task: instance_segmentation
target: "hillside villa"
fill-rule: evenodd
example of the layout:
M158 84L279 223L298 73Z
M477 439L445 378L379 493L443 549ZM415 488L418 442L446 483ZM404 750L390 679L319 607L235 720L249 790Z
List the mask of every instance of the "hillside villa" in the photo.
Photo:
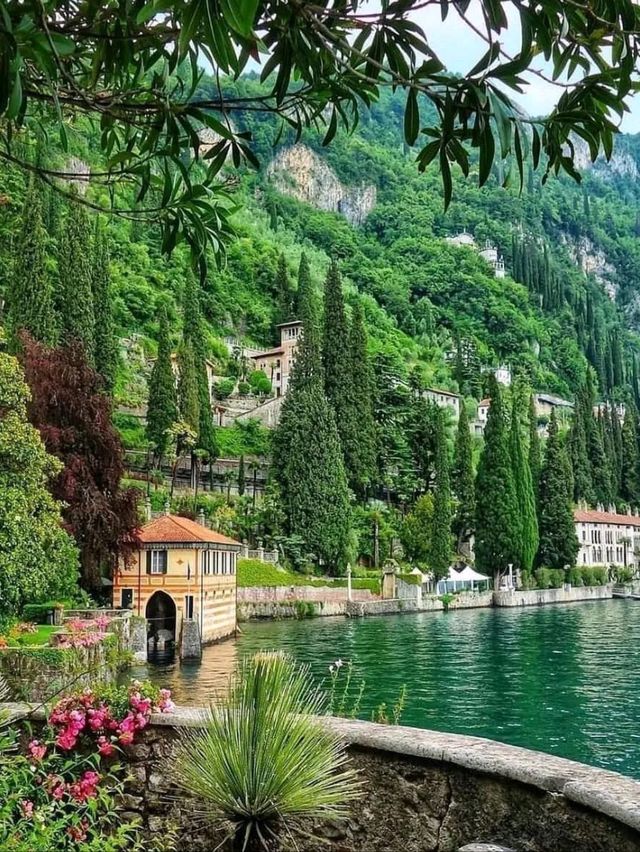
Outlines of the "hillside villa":
M276 348L251 355L256 370L262 370L269 379L276 397L285 396L287 391L291 372L295 358L295 354L302 330L302 321L292 321L278 325L280 336L280 345Z
M595 509L587 509L584 505L574 511L575 528L580 547L577 559L578 567L615 564L636 569L640 564L640 517L637 510L633 514L630 508L625 514L618 514L612 505L606 510L601 504Z
M171 514L165 514L144 524L139 534L140 547L128 565L121 564L113 580L113 606L132 609L135 614L147 619L147 634L150 648L180 642L185 621L196 622L203 643L224 639L236 631L236 563L241 547L240 543L189 519Z

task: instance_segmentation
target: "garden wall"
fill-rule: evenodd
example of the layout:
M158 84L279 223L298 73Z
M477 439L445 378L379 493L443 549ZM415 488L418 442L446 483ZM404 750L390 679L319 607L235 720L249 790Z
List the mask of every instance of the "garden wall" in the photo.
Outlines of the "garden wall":
M453 852L472 842L497 843L519 852L638 852L640 848L640 783L619 774L479 738L332 718L325 723L343 736L364 784L364 796L349 819L305 826L311 836L295 838L299 852ZM152 833L162 833L169 822L178 825L181 848L196 852L213 852L221 842L222 832L193 817L194 806L171 782L171 755L181 728L197 726L200 710L180 710L176 714L154 717L153 724L143 732L139 743L127 749L133 775L122 806L125 811L142 816ZM285 850L296 848L289 839L285 839Z
M499 591L493 593L494 605L498 607L516 607L531 606L579 601L609 599L613 597L613 586L609 584L605 586L577 587L539 590L521 591Z

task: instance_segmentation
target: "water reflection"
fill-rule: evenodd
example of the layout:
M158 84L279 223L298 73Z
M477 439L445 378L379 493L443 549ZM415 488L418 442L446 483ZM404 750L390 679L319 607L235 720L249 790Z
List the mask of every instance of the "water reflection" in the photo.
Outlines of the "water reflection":
M317 678L326 678L329 664L337 658L353 661L357 675L367 681L361 716L366 719L381 702L392 704L404 683L409 691L403 721L416 726L485 736L608 767L640 777L640 742L636 706L640 693L640 604L620 600L517 610L470 610L445 614L431 613L352 620L339 618L248 624L238 640L206 648L200 665L180 666L178 662L154 668L150 674L157 683L171 686L179 703L203 703L226 684L240 656L262 649L283 649L309 665ZM134 674L145 677L147 667L140 667Z

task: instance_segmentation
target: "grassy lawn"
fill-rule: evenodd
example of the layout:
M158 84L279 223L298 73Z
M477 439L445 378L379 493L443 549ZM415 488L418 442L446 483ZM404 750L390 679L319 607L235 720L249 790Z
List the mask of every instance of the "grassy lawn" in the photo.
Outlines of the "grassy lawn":
M60 626L50 625L38 625L36 633L27 633L22 635L20 641L20 645L44 645L48 644L50 638L53 633L60 630Z

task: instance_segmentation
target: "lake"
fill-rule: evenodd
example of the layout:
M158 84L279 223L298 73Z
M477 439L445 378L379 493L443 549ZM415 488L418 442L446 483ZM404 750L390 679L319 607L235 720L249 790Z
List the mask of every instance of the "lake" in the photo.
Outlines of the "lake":
M178 704L201 704L223 687L239 656L262 650L281 649L308 665L318 679L328 678L330 664L339 659L353 662L353 691L363 679L366 684L358 716L368 718L382 702L393 705L404 684L408 695L401 722L418 727L482 736L551 753L612 769L640 778L640 730L638 709L640 697L640 602L615 600L520 609L490 609L400 615L362 619L320 618L302 621L256 622L242 625L242 634L237 640L206 648L201 665L135 668L134 676L150 675L157 684L170 687Z

